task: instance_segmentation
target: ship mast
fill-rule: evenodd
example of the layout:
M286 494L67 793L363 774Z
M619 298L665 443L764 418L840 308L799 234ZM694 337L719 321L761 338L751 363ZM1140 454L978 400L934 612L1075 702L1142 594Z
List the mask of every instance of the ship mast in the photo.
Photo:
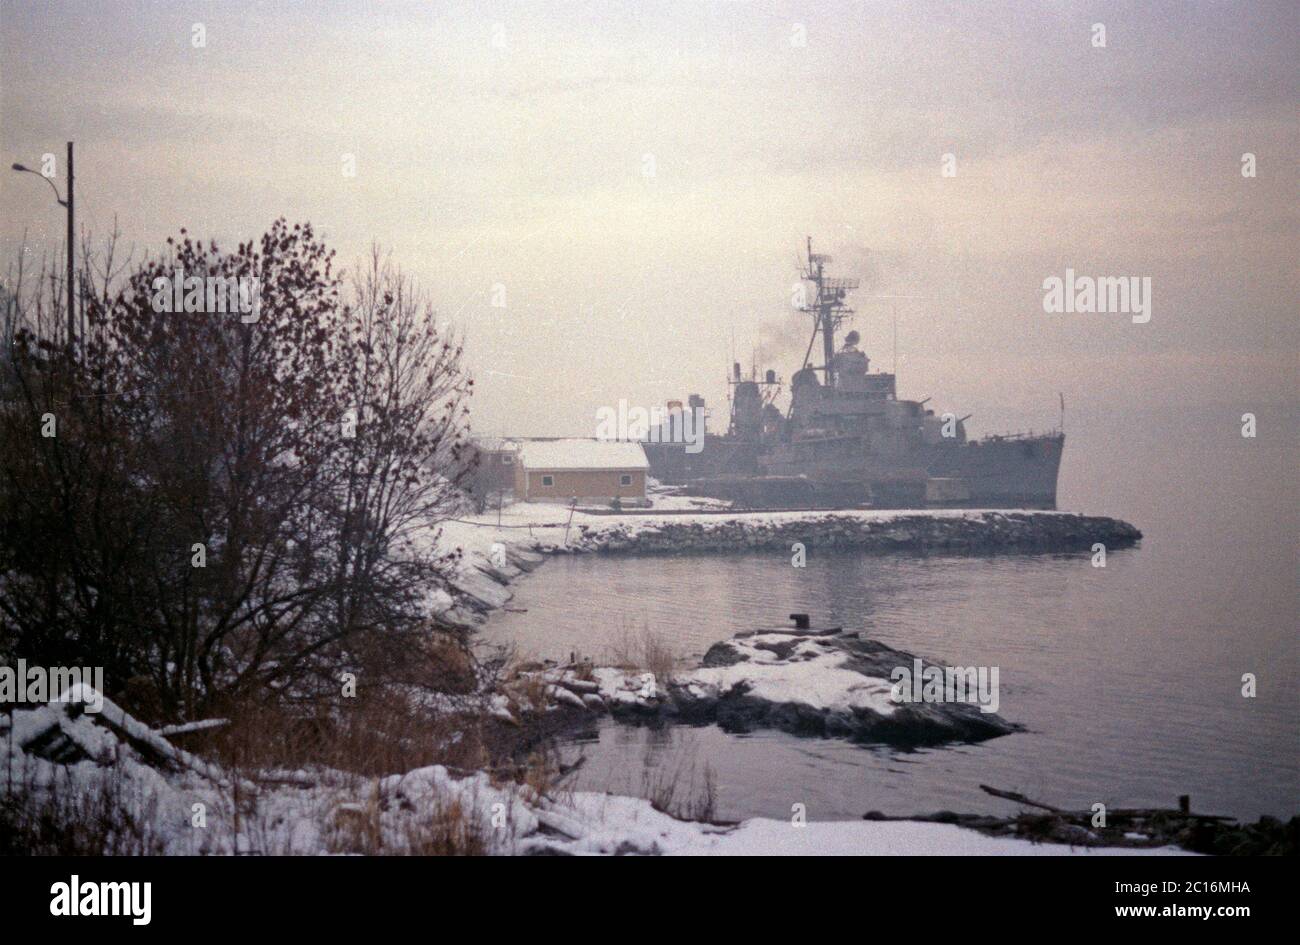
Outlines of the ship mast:
M834 338L836 330L845 319L854 315L856 311L844 304L847 293L858 288L860 280L854 279L832 278L825 275L825 266L833 260L829 255L812 253L811 237L807 237L807 264L801 273L804 280L814 283L815 291L812 303L801 306L799 310L814 316L814 336L818 331L823 335L824 357L823 371L825 384L828 388L834 385L833 360L834 356ZM805 358L805 367L811 367Z

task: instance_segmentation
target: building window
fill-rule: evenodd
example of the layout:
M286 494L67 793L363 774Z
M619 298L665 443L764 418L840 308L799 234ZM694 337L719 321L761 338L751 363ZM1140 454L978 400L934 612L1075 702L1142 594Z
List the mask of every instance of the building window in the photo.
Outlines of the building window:
M543 487L550 487L554 486L554 477L551 475L543 475L541 478Z
M620 486L632 486L632 476L629 474L620 475Z
M512 454L506 453L501 456L501 463L506 466L511 466L514 462Z

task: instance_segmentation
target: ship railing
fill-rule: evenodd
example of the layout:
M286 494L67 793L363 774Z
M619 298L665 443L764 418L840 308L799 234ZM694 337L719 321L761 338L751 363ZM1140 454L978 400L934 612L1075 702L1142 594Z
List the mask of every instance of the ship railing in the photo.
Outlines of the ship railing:
M1026 432L1009 433L1001 434L990 434L980 439L986 441L1011 441L1024 439L1039 438L1060 435L1061 430L1052 430L1041 433L1031 430Z

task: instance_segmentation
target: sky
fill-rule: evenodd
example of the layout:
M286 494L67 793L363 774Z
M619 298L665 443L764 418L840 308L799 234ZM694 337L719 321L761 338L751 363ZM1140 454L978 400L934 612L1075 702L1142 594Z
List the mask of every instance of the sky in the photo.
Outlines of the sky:
M1061 392L1072 414L1116 426L1173 423L1186 411L1268 409L1300 400L1296 185L1300 9L1295 3L850 2L514 3L73 3L0 0L0 159L34 165L75 139L79 224L95 239L116 228L136 253L157 252L180 228L227 245L257 236L278 216L314 224L347 263L380 244L464 335L476 386L472 426L481 433L593 435L600 406L655 405L699 391L725 426L726 373L733 358L788 377L801 363L808 327L790 303L805 238L833 258L833 275L861 278L855 323L876 369L893 367L895 322L900 394L968 414L973 433L1054 426ZM64 218L42 182L7 170L0 177L0 274L26 249L33 259L59 250ZM1150 277L1152 320L1136 325L1125 313L1045 313L1043 281L1070 268L1080 275ZM1254 154L1256 177L1242 176L1245 153Z

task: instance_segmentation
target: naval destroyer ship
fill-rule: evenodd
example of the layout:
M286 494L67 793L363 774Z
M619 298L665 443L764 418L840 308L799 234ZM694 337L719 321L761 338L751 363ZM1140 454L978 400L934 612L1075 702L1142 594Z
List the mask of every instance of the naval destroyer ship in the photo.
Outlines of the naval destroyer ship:
M849 330L837 348L836 335L842 324L856 313L845 302L859 281L827 276L828 255L813 253L809 238L806 263L801 270L810 298L799 310L812 318L812 335L802 365L789 380L789 407L784 411L775 403L783 385L773 370L744 378L739 363L732 365L730 420L726 434L704 433L702 447L689 452L680 429L682 402L669 401L667 420L643 439L652 476L686 494L726 499L742 507L911 507L1054 508L1064 433L995 435L969 440L964 424L970 415L938 414L923 401L898 399L895 374L871 370L870 358L859 347L859 332ZM704 400L692 394L687 403L693 418L706 416ZM819 337L821 364L812 363Z

